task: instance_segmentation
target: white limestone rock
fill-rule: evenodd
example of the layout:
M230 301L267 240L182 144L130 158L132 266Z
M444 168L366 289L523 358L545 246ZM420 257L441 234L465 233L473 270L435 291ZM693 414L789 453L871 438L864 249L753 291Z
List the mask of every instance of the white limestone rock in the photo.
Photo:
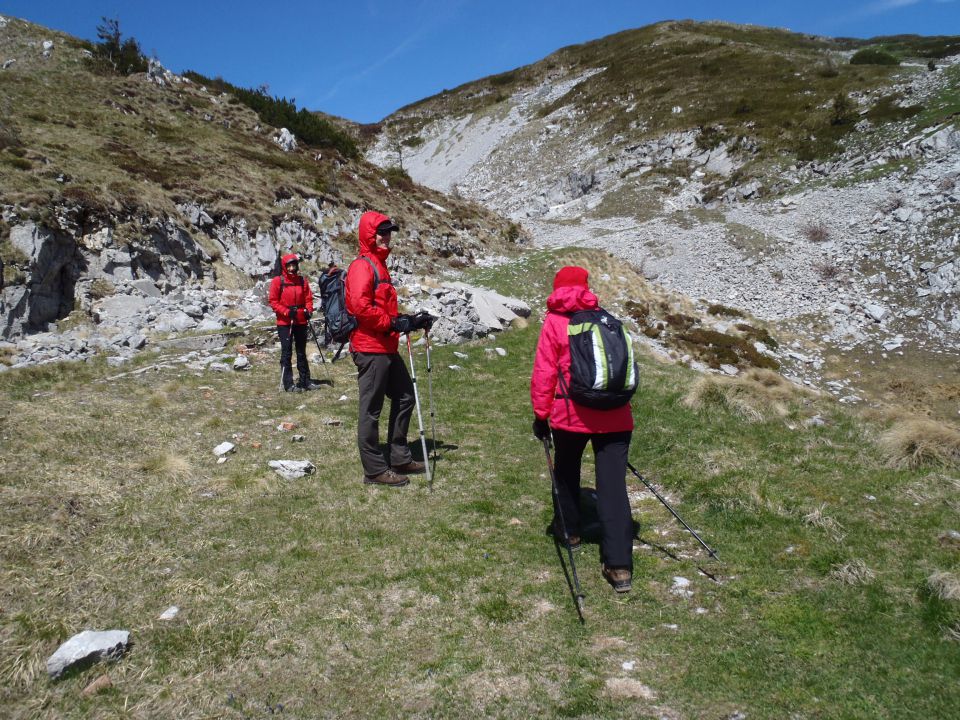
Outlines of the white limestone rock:
M60 646L48 660L46 664L48 675L53 679L57 679L65 672L79 664L91 664L100 660L117 659L129 648L129 632L124 630L95 631L87 630L72 637Z
M276 473L285 479L290 480L296 479L315 472L315 466L308 460L272 460L267 463Z
M283 150L286 152L290 152L296 150L298 146L296 139L292 132L285 128L281 128L278 134L271 139Z

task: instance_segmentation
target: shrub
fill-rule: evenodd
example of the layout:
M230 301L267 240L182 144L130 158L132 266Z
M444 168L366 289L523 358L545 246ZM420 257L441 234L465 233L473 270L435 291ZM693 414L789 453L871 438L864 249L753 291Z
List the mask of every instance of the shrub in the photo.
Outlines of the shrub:
M228 92L255 111L263 122L278 128L287 127L300 141L310 146L334 148L347 158L359 158L359 150L351 137L332 123L305 109L297 109L295 99L278 98L268 95L266 86L254 90L241 88L219 78L212 79L193 71L186 71L183 75L192 81L219 92Z
M14 156L4 158L7 164L17 169L24 170L30 170L33 166L30 160L22 157Z
M96 300L111 296L117 292L115 286L107 280L100 278L91 281L89 296L93 299Z
M821 221L811 221L801 228L802 235L809 241L819 243L826 242L830 237L829 228Z
M404 169L398 166L388 166L384 172L384 177L391 187L402 190L412 190L414 186L412 179Z
M834 126L848 124L854 119L854 105L847 95L842 92L836 95L833 101L832 106L830 123Z
M900 60L895 56L883 49L874 47L868 47L857 51L851 58L850 63L854 65L877 65L894 66L900 64Z
M839 69L832 58L828 57L823 64L818 67L816 72L819 77L827 79L828 78L833 78L839 76Z
M827 281L833 280L839 277L840 271L839 267L831 261L824 261L820 262L815 262L812 266L822 280Z
M110 67L115 74L128 75L139 72L146 72L148 68L148 61L141 51L139 44L132 36L123 40L118 19L110 19L102 17L103 24L97 26L97 36L100 41L96 44L93 52L94 58L100 60L100 66L104 68Z
M733 317L743 317L744 313L738 309L725 306L721 304L711 304L708 308L707 312L711 315L723 315Z

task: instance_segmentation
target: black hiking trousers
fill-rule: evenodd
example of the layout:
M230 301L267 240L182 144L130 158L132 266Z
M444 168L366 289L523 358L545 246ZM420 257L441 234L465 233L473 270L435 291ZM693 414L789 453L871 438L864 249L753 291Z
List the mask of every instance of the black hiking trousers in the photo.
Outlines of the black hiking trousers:
M280 366L281 370L281 386L284 391L289 390L293 385L292 357L294 346L296 350L297 366L300 387L306 387L311 379L306 351L306 346L308 335L308 327L304 325L277 326L279 340L281 344Z
M552 432L555 449L554 464L560 506L568 533L581 536L580 484L582 454L588 442L592 443L595 459L597 508L601 529L600 558L606 567L632 569L633 526L625 479L631 431L608 433L577 433L554 428ZM554 528L559 538L561 532L555 506Z
M391 403L387 432L387 438L390 446L389 457L391 466L403 465L413 460L407 441L410 420L415 404L413 384L408 370L399 353L371 353L351 352L352 358L358 370L359 400L358 421L358 448L365 476L373 477L386 471L388 467L379 445L379 420L385 397L390 397Z

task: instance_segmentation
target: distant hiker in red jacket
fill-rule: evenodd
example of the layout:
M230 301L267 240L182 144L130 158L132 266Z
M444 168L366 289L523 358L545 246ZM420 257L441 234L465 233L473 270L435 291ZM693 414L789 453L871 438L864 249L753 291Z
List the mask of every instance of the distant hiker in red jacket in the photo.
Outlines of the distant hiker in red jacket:
M299 256L295 254L283 255L281 275L272 279L269 292L269 302L277 317L277 327L281 348L281 387L284 392L301 392L314 389L317 384L311 380L306 351L308 331L307 325L313 312L313 297L308 280L299 274ZM299 382L294 385L292 367L292 351L294 344L296 348L297 366Z
M568 266L560 269L555 276L553 290L547 301L547 312L538 342L531 382L531 398L534 412L533 433L541 441L552 436L555 447L555 474L561 511L566 525L571 547L576 548L581 541L580 476L582 455L587 443L591 443L595 457L598 512L602 528L601 550L602 574L617 592L628 592L631 586L633 525L625 481L629 445L634 425L630 404L607 410L586 407L565 396L561 389L570 387L570 355L568 335L569 316L576 311L597 309L599 300L588 288L588 271L580 267ZM563 543L555 506L551 531Z
M414 460L407 443L407 434L414 405L414 391L409 371L398 352L399 336L417 329L429 329L433 319L424 313L413 316L399 314L397 294L386 265L391 249L392 233L400 228L389 218L379 212L363 213L359 223L359 255L348 268L346 279L346 308L359 324L350 337L351 354L358 371L359 399L358 446L364 472L363 483L396 486L408 485L409 479L406 474L425 472L425 463ZM389 445L389 466L379 446L379 419L386 395L391 401L387 433Z

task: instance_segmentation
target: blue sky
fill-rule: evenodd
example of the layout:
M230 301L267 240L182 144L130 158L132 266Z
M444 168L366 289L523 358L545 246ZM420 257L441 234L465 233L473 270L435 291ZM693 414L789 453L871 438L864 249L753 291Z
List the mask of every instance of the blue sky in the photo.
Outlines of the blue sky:
M272 94L296 99L298 105L364 122L375 122L401 106L474 79L535 62L559 48L665 19L715 19L787 28L795 31L835 36L869 37L884 34L960 34L960 0L768 0L762 3L751 0L465 0L291 0L279 5L253 0L0 0L0 14L19 17L92 40L102 16L118 18L124 35L136 36L146 54L155 54L172 71L191 69L249 87L267 84Z

